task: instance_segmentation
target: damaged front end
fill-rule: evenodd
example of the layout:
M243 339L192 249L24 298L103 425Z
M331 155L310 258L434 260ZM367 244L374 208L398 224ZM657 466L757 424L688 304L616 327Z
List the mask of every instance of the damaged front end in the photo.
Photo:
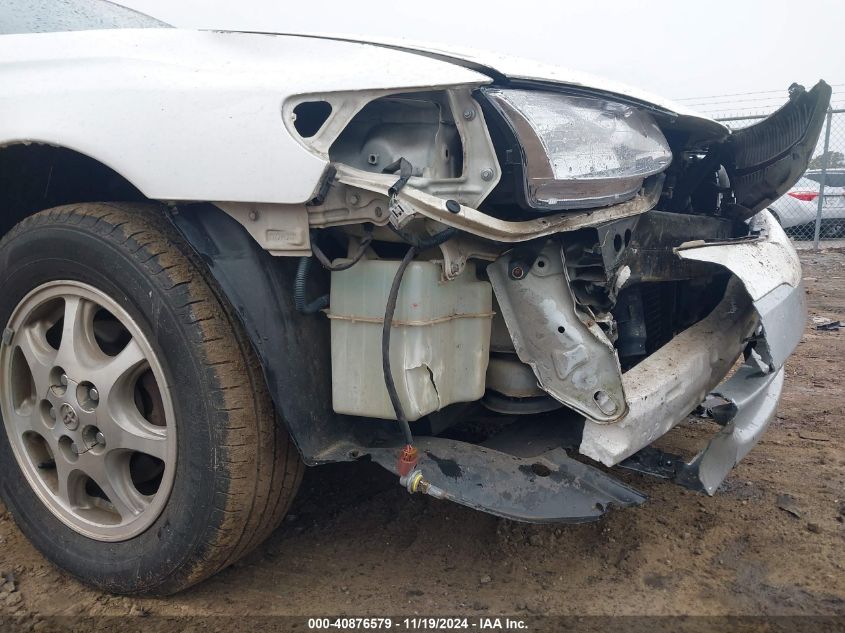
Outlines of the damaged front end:
M759 124L732 134L719 124L614 95L525 80L403 93L307 95L284 104L291 135L331 163L312 200L304 206L218 204L226 213L183 208L173 217L195 248L215 262L212 271L238 309L262 361L276 405L307 462L314 464L368 457L398 475L410 492L423 492L512 519L535 522L595 520L611 506L637 505L645 497L589 462L633 468L712 494L773 418L784 380L783 365L803 334L804 302L800 265L786 235L764 206L787 190L807 166L831 92L822 81L809 92L793 86L786 106ZM691 461L650 446L704 402L722 428ZM277 302L272 310L245 287L255 278L264 278ZM302 256L295 267L278 265L270 254ZM289 354L303 354L305 367L290 369ZM280 295L296 294L297 314ZM328 272L314 274L311 253Z

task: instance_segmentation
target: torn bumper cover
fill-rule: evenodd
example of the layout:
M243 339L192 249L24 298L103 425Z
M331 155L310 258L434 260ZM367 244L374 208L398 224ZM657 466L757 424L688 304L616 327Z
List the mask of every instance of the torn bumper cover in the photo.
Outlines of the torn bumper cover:
M630 411L620 420L611 424L586 421L579 452L610 466L618 464L674 479L683 484L713 494L733 466L753 447L774 416L783 383L783 364L800 340L806 315L799 259L780 226L767 211L753 218L755 238L739 241L684 244L675 250L680 258L720 264L734 275L719 306L705 319L691 327L622 377ZM709 394L723 398L730 404L722 429L692 461L686 464L676 458L658 459L654 450L645 448L685 418ZM725 383L719 384L742 352L746 350L746 361Z
M755 217L749 238L716 242L689 242L675 249L678 258L719 264L733 275L718 306L704 319L688 329L622 376L627 409L621 417L586 418L580 439L570 436L574 426L542 418L531 428L514 424L512 437L493 437L483 446L435 437L419 437L420 460L418 466L443 498L510 519L537 523L597 520L610 506L640 505L646 498L608 473L571 458L562 446L579 446L579 452L608 466L618 465L670 479L685 486L713 494L735 464L755 445L775 414L784 381L783 363L800 339L806 314L798 257L780 226L767 211ZM689 463L648 446L685 418L708 397L718 397L722 403L715 418L723 427ZM368 449L372 460L395 472L395 447ZM551 315L560 297L549 293L544 302ZM726 380L737 359L745 352L745 363ZM503 275L493 269L491 275L501 287ZM541 385L548 372L534 370ZM556 271L547 264L550 276Z

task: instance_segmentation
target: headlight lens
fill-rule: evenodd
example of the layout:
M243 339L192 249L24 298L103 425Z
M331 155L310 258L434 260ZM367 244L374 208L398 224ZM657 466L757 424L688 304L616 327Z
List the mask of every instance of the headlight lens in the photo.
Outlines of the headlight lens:
M633 197L642 185L645 178L665 170L671 161L672 155L666 139L649 114L630 106L598 99L526 90L485 89L485 94L509 123L523 149L527 199L532 207L546 210L585 208L611 205Z

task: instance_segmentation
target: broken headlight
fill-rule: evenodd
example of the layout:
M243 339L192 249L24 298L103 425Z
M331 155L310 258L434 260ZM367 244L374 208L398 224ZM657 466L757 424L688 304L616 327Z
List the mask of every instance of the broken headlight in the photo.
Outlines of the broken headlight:
M586 208L616 204L634 196L647 177L665 170L671 161L672 153L664 136L649 114L631 106L599 99L527 90L485 89L484 93L509 124L522 147L527 201L532 208L548 210Z

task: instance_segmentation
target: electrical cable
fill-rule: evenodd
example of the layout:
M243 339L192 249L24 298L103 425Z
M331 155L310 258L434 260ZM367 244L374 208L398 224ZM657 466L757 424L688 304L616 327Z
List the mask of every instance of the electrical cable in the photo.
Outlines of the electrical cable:
M384 380L395 414L404 434L407 445L413 445L413 438L407 417L398 394L392 374L390 360L390 341L393 317L395 313L399 290L405 271L417 253L417 247L411 246L401 262L395 274L388 296L383 324L382 339L382 361Z
M416 247L418 251L423 251L438 246L447 240L455 236L460 231L456 228L450 227L428 237L424 237L420 238L395 227L389 223L389 228L397 235L407 242Z
M312 257L300 257L296 274L294 288L294 301L297 311L304 314L314 314L327 307L329 303L329 295L324 295L309 303L306 298L307 282L307 278L311 263Z
M388 295L383 323L382 340L382 363L385 385L393 407L396 417L399 422L408 445L413 445L413 439L409 423L397 391L391 370L390 357L390 343L392 324L402 279L407 268L420 249L417 245L412 245L405 255L396 272ZM458 229L446 229L424 240L417 240L428 249L441 244L455 235Z
M356 252L349 260L340 264L333 264L318 245L316 241L316 235L312 231L311 242L312 251L323 267L330 271L341 271L349 269L357 263L363 257L373 240L372 232L373 230L372 225L366 224L365 229L366 234L362 239Z
M307 301L307 279L311 264L312 257L300 257L298 265L294 288L294 301L297 311L304 314L313 314L327 307L330 299L329 295L324 295L309 303ZM311 245L314 255L323 267L330 271L342 271L350 268L360 261L372 242L372 225L366 225L366 234L359 245L358 249L350 259L340 264L333 264L318 245L316 241L316 234L312 231L311 238Z

